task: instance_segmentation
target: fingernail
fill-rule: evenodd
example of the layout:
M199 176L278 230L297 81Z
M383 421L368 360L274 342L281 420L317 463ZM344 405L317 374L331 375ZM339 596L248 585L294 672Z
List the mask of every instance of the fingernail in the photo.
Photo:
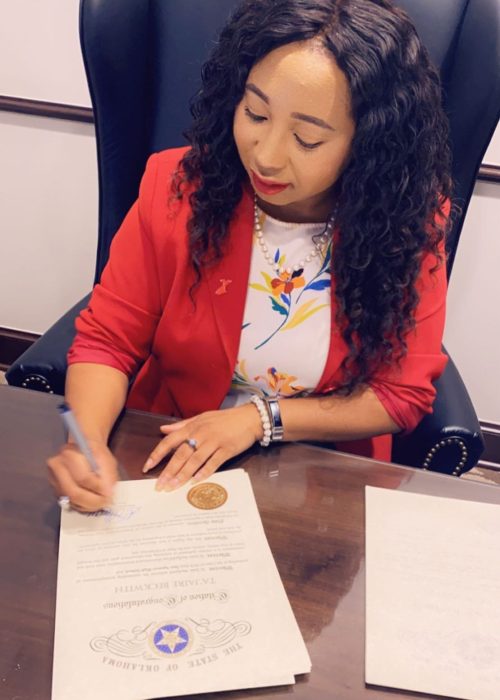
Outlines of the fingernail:
M143 470L142 468L143 473L144 473L150 469L153 465L153 460L152 458L148 458L144 465Z
M164 490L169 491L173 490L179 486L179 479L178 479L174 477L165 481L163 488Z
M155 489L159 491L164 488L166 483L170 480L170 476L166 475L162 475L158 478Z
M108 501L112 501L113 500L114 490L114 485L106 485L106 483L103 487L103 494L104 498Z
M162 477L160 481L158 478L157 491L172 491L179 486L179 480L174 477L167 476L169 477Z

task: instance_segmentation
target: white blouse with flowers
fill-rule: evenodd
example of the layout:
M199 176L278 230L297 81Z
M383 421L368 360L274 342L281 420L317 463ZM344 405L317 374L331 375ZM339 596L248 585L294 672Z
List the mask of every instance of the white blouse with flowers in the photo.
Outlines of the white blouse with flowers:
M302 224L281 222L261 212L260 221L264 242L274 261L287 271L278 273L265 258L262 246L254 233L248 290L238 356L230 390L221 407L228 408L248 401L250 395L257 393L266 397L283 398L311 393L317 385L323 373L330 345L331 240L326 243L322 252L296 271L292 269L314 249L316 239L325 231L325 224Z

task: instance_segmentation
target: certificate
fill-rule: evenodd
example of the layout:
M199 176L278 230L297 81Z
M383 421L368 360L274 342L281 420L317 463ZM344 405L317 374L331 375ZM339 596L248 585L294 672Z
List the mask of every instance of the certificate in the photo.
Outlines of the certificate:
M370 487L366 487L366 682L373 684L468 700L498 700L500 696L500 608L497 601L500 588L500 551L498 540L500 529L500 507L496 505Z
M113 508L96 514L81 514L75 511L62 512L59 554L52 700L133 700L294 683L294 675L310 671L310 660L267 542L248 476L242 469L213 475L208 482L191 483L171 493L155 492L153 479L117 483Z

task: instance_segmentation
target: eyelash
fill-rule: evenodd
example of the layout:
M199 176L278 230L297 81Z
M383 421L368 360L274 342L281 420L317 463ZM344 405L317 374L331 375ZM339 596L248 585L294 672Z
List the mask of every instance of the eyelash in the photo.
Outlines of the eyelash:
M266 117L264 117L257 115L250 111L249 107L245 107L245 113L249 118L252 122L260 123L266 120Z
M300 147L308 151L314 150L320 146L324 142L318 142L311 144L305 142L296 134L294 134L295 139ZM250 110L247 106L244 110L246 115L252 122L256 123L260 123L264 122L268 118L257 115L250 111Z
M312 144L304 142L300 138L297 134L294 134L296 140L300 147L310 151L315 149L319 147L324 142L317 142Z

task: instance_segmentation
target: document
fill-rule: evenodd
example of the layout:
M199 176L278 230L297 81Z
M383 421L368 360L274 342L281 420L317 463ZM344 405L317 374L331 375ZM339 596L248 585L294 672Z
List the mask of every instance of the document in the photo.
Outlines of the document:
M500 506L496 505L366 487L366 683L468 700L499 700L500 691Z
M81 514L75 511L62 512L58 569L52 700L135 700L293 683L295 675L310 672L310 660L264 533L248 475L241 469L215 474L206 482L188 484L173 492L155 492L153 479L117 483L113 508L96 514Z

